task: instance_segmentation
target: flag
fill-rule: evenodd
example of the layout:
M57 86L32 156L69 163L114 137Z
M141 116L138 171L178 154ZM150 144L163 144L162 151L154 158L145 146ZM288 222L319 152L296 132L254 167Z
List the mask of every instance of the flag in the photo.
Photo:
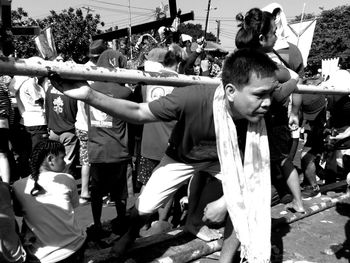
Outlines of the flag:
M57 57L57 53L54 40L52 33L52 31L50 27L46 28L47 29L42 30L40 34L34 38L36 47L38 51L40 56L45 59L52 60L56 58Z
M288 24L287 33L288 37L287 40L297 46L301 52L303 59L303 63L305 67L307 64L307 60L311 46L313 38L315 28L316 24L316 19L313 19L315 20L300 22L298 23Z

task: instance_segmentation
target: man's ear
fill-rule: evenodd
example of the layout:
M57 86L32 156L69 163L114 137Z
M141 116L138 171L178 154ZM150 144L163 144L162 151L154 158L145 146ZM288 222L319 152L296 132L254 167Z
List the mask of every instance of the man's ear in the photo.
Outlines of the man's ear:
M259 36L259 42L262 47L265 42L265 38L266 40L265 35L264 37L261 33Z
M237 88L232 84L230 83L225 86L225 94L227 98L230 102L233 102L233 99L237 90Z

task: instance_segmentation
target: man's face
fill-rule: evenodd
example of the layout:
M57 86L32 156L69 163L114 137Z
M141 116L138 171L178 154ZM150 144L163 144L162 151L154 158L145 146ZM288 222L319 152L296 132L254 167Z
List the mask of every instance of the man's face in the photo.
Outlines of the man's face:
M227 88L229 85L226 86L226 94L231 110L233 114L233 118L244 118L251 122L257 122L263 118L265 114L269 109L271 102L271 96L273 91L277 85L277 81L275 77L258 78L255 73L252 73L250 79L249 83L245 86L239 89L233 87L233 93L229 92L229 88Z

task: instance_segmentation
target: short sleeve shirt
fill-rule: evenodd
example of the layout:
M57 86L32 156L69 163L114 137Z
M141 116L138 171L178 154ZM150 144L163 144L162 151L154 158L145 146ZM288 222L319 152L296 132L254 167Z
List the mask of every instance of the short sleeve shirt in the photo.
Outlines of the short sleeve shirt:
M218 159L216 145L216 141L213 114L213 100L215 88L208 87L200 85L190 86L190 87L174 89L172 93L153 101L149 103L149 108L155 117L162 121L166 121L178 120L171 134L166 154L175 160L187 163L192 162L212 161Z

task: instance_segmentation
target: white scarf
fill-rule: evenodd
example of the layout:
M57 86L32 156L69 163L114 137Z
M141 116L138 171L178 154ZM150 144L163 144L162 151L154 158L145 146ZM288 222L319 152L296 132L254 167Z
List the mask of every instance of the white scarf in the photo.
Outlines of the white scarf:
M249 263L263 263L270 262L271 245L270 241L271 231L271 193L269 148L268 141L264 119L256 123L249 123L248 126L244 158L244 167L242 164L235 125L225 103L225 94L223 86L221 84L216 90L213 103L213 109L217 147L221 168L222 176L223 191L229 214L233 224L237 236L241 243L241 258L247 259Z

